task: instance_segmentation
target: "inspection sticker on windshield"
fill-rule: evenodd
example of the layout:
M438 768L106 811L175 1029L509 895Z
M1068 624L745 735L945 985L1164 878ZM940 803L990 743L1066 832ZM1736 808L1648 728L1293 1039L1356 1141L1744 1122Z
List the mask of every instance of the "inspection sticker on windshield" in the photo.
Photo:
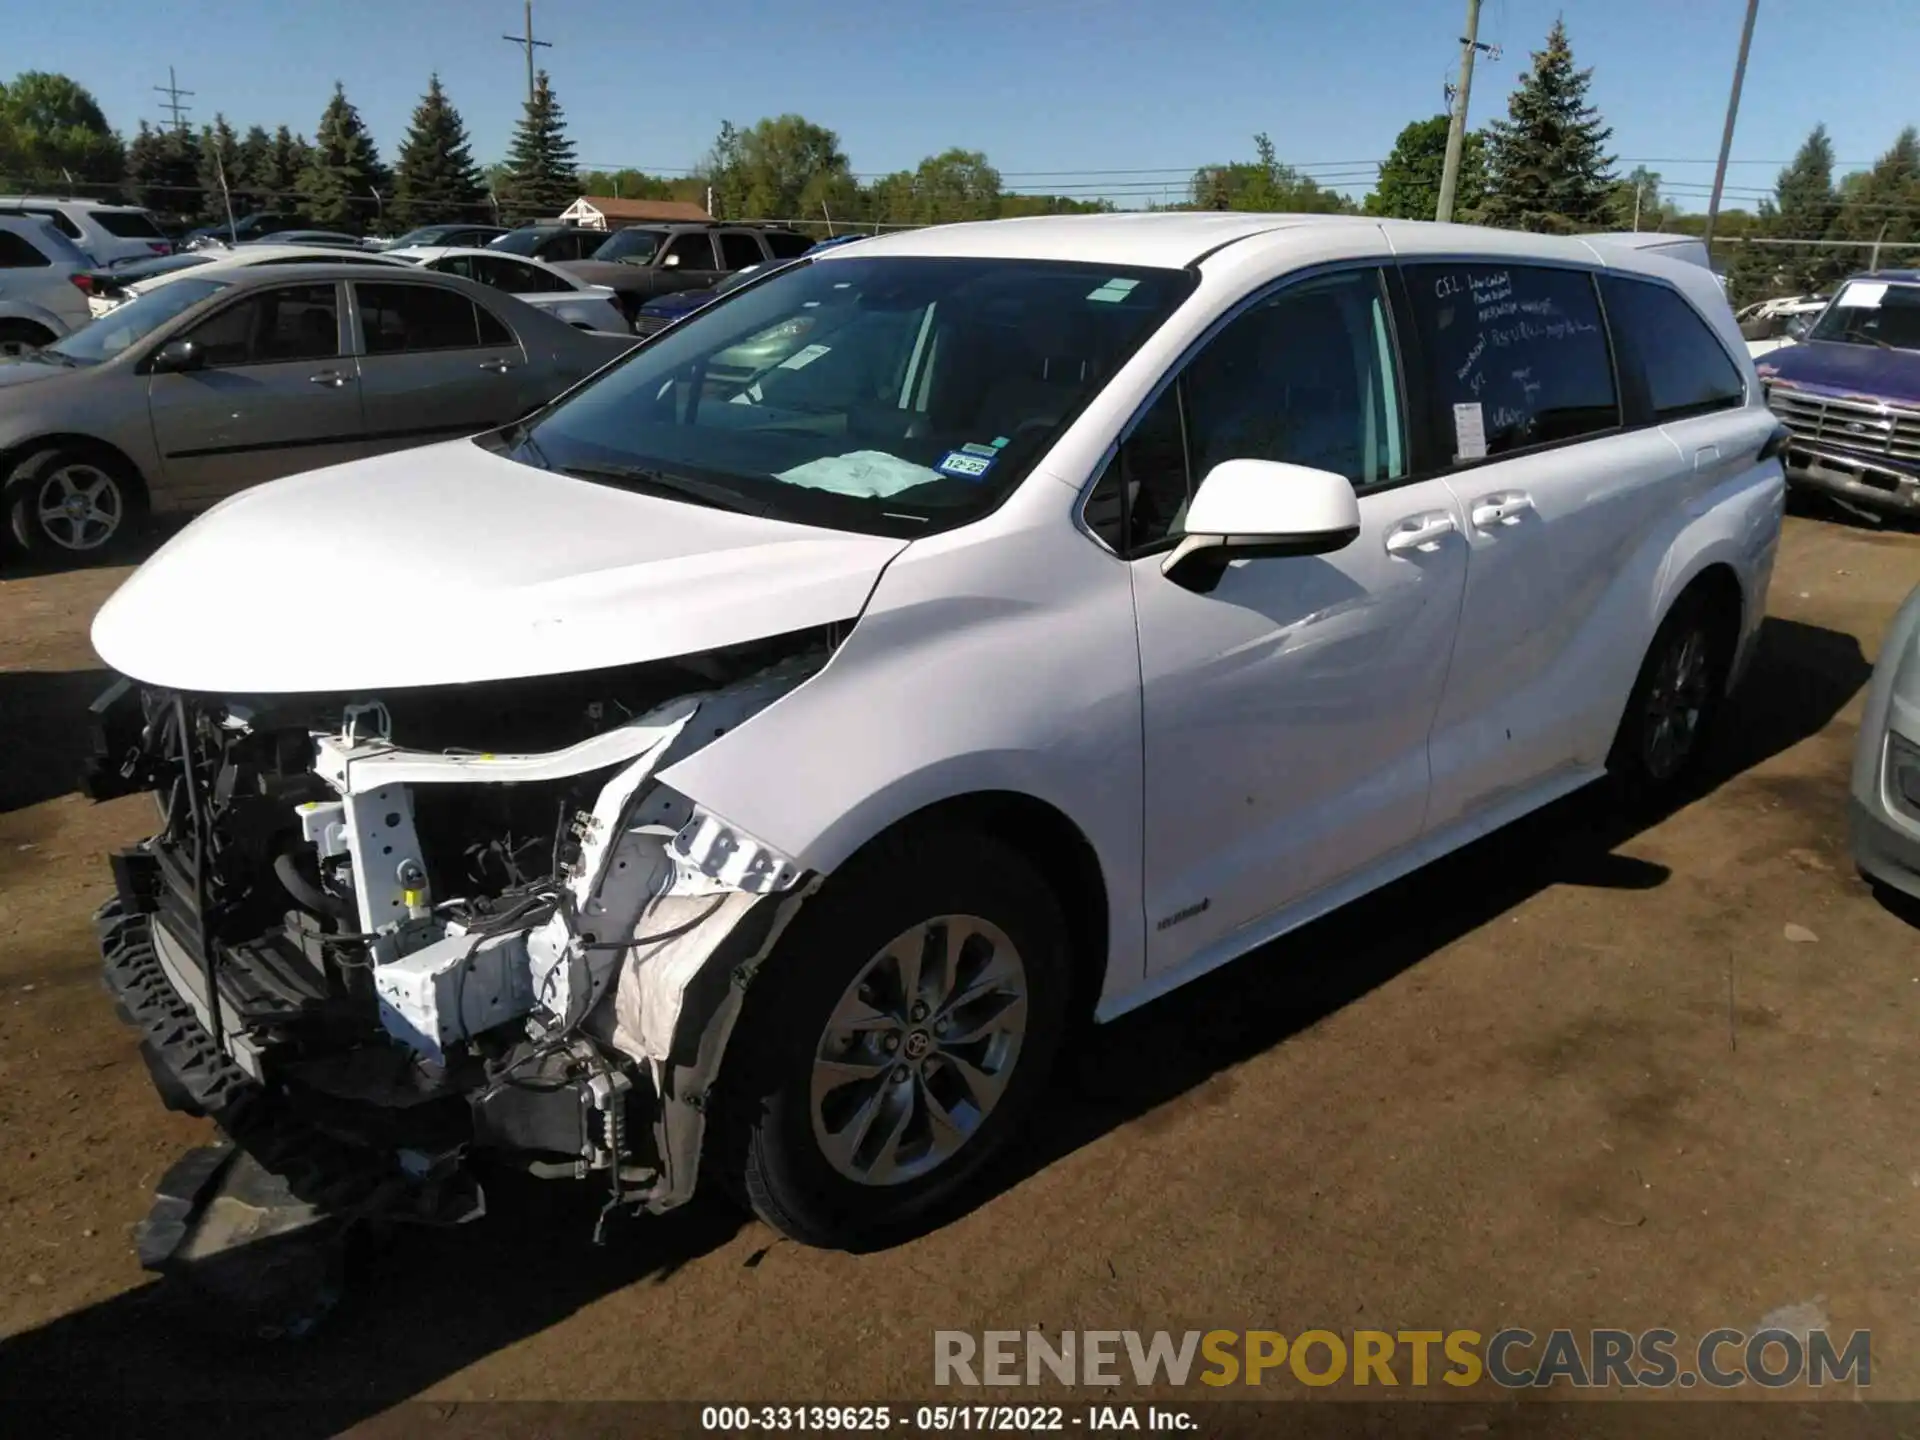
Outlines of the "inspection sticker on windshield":
M1880 308L1889 286L1885 283L1852 283L1844 289L1837 302L1839 308Z
M1115 302L1123 301L1139 283L1137 279L1114 278L1108 280L1087 295L1089 301Z
M831 347L819 344L810 344L796 352L780 364L779 368L796 370L804 367L828 353Z
M937 472L957 478L972 480L982 480L995 462L993 457L967 453L961 449L948 453L934 468Z

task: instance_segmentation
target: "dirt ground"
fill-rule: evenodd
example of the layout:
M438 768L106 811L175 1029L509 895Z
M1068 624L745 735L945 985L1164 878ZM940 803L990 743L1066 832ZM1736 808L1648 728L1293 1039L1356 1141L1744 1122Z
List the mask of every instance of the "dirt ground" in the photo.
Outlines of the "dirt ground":
M103 851L145 832L153 806L141 797L96 807L68 791L81 745L78 713L107 680L86 640L91 613L127 572L105 568L0 580L0 1275L0 1393L311 1402L305 1434L376 1415L405 1400L640 1398L795 1401L928 1397L935 1329L1185 1329L1669 1327L1688 1337L1800 1306L1838 1331L1873 1330L1873 1395L1920 1399L1920 932L1872 899L1845 853L1846 778L1861 694L1885 624L1920 572L1920 538L1825 517L1791 517L1756 668L1725 722L1711 783L1697 801L1638 831L1582 795L1095 1035L994 1196L951 1227L890 1252L859 1256L802 1250L710 1199L669 1218L619 1223L604 1249L589 1243L599 1193L531 1183L494 1192L484 1225L414 1239L381 1257L325 1331L299 1344L228 1341L137 1268L129 1235L157 1177L206 1128L163 1110L100 985L87 916L110 889Z

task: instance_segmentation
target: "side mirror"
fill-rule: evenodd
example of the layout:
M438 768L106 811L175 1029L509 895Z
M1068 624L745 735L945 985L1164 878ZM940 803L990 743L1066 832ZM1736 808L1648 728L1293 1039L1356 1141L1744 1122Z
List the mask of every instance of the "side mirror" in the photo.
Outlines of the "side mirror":
M1325 554L1345 547L1358 536L1361 521L1353 485L1343 476L1309 467L1262 460L1231 460L1217 465L1203 480L1188 509L1182 538L1160 567L1169 580L1197 593L1211 593L1231 560Z
M176 339L168 342L153 354L150 368L155 373L183 373L202 369L205 362L204 353L194 341L183 339Z

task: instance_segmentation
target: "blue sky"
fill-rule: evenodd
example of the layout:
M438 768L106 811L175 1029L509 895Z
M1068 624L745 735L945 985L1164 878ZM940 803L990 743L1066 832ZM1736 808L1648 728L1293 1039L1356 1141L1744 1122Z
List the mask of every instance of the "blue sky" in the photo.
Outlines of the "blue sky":
M1253 132L1271 133L1280 157L1358 192L1366 189L1362 163L1383 157L1402 124L1442 110L1442 86L1456 60L1464 0L828 0L682 5L660 0L535 0L535 27L583 164L671 171L695 165L720 125L794 110L837 131L857 173L884 173L954 144L985 151L1012 188L1104 192L1124 204L1174 196L1201 163L1251 157ZM174 64L198 122L222 110L235 125L285 123L310 134L336 79L343 82L390 160L430 70L438 70L485 161L503 154L525 92L523 53L499 37L523 24L517 0L0 0L7 68L64 71L92 89L117 128L164 117L155 90ZM1506 52L1475 72L1474 121L1494 115L1560 13L1624 161L1650 160L1685 207L1703 210L1745 5L1737 0L1485 0L1480 36ZM1820 0L1762 0L1733 156L1729 191L1765 186L1815 122L1826 121L1841 161L1871 161L1920 110L1912 75L1916 0L1854 0L1840 25Z

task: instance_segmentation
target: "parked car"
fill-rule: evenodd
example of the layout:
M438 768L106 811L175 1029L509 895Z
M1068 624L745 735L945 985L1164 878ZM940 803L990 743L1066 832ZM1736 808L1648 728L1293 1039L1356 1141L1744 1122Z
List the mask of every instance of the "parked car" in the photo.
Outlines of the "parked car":
M191 252L156 263L154 268L129 266L125 277L114 271L97 280L94 273L82 278L91 312L95 319L194 270L202 274L267 265L278 266L320 263L406 267L409 262L392 256L302 244L281 244L262 241L231 248L217 248Z
M647 301L639 307L633 322L635 333L650 335L764 272L763 265L754 264L735 271L708 289L670 292ZM867 238L861 234L820 239L803 252L804 256L811 256Z
M171 253L173 246L150 212L141 207L70 198L42 197L0 197L0 215L31 216L46 220L97 265L109 266Z
M225 223L200 226L187 232L184 241L186 248L196 249L211 246L220 247L261 238L275 232L312 228L310 221L296 213L285 211L260 211L238 218L231 227Z
M90 318L97 318L126 302L134 288L149 280L212 263L229 253L222 250L183 251L142 262L132 262L111 268L91 268L75 277L74 282L85 294Z
M1164 213L1012 219L874 238L740 286L538 413L492 434L307 475L246 494L187 528L101 608L91 642L126 683L101 700L93 795L165 788L166 830L114 858L118 898L99 916L108 976L173 1102L246 1126L266 1085L281 1125L324 1113L337 1172L420 1213L471 1186L464 1158L491 1152L598 1179L612 1205L664 1211L719 1174L780 1231L811 1243L875 1245L950 1215L1043 1095L1048 1068L1076 1016L1107 1021L1608 773L1638 801L1680 794L1755 647L1779 536L1784 496L1778 431L1710 271L1610 242L1350 217ZM187 1231L219 1178L169 1212Z
M87 297L78 278L92 267L89 258L49 222L36 216L0 214L0 357L20 356L49 343L88 321Z
M546 401L625 349L632 340L589 335L486 287L405 267L307 263L284 266L216 266L182 274L24 359L0 365L0 474L7 477L2 498L14 539L32 552L79 554L98 551L130 532L148 510L193 510L265 478L499 425Z
M1883 270L1850 277L1797 344L1768 353L1758 364L1772 407L1793 433L1787 456L1788 481L1871 515L1920 515L1920 270Z
M1740 328L1750 355L1756 358L1801 341L1831 297L1803 297L1789 302L1770 305L1740 321Z
M616 290L629 314L635 316L649 299L678 291L711 289L730 274L746 268L796 258L807 251L812 242L800 233L779 228L691 223L632 226L609 235L588 260L559 262L575 276Z
M555 265L481 248L437 248L415 252L393 249L382 254L389 258L414 261L424 270L458 275L503 291L578 328L627 334L632 328L610 288L588 284Z
M370 246L363 238L342 232L308 229L293 229L268 233L253 241L243 242L243 246L255 244L278 245L297 245L356 250L379 249L377 245Z
M711 288L671 292L649 300L640 306L632 322L632 328L639 336L651 335L745 283L763 272L763 266L755 264L734 272Z
M553 262L576 260L592 255L609 237L608 232L561 222L548 222L520 227L492 240L488 246L511 254Z
M461 223L446 223L419 227L394 238L382 247L387 250L416 250L426 247L484 247L510 232L506 227Z
M1920 897L1920 588L1916 588L1901 606L1882 642L1858 731L1851 775L1850 824L1851 850L1858 869L1873 886L1906 913L1915 913Z

